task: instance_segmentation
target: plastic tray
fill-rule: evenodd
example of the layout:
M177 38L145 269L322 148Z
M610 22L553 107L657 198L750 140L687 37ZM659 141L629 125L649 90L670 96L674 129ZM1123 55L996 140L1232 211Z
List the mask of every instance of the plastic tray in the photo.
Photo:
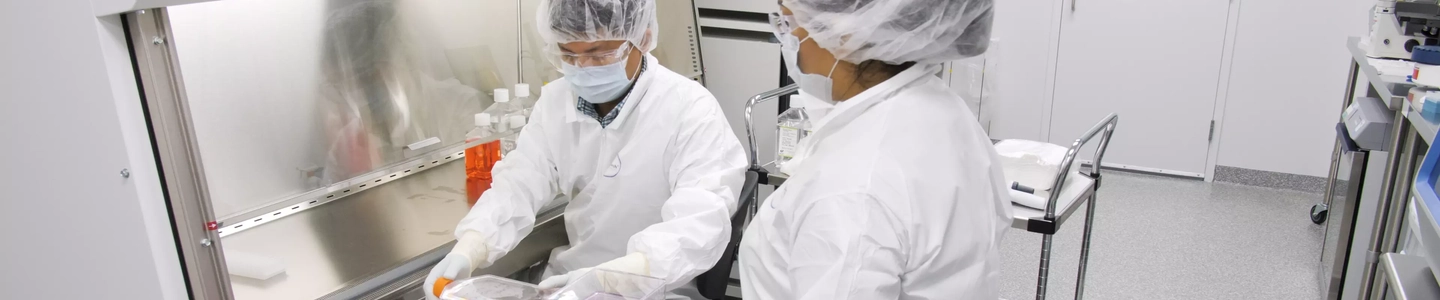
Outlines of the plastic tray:
M522 282L491 275L485 275L451 282L444 288L440 296L441 300L532 300L541 298L541 292L538 286Z

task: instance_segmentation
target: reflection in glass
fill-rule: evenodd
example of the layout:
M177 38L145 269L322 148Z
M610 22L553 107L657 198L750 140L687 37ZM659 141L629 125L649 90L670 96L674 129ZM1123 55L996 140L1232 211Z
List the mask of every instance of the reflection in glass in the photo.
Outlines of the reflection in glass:
M484 92L512 84L519 80L519 39L516 0L252 0L210 2L170 7L171 25L215 215L225 219L305 192L331 185L464 140L463 134L473 126L473 115L494 101ZM407 145L437 137L440 144L411 150Z

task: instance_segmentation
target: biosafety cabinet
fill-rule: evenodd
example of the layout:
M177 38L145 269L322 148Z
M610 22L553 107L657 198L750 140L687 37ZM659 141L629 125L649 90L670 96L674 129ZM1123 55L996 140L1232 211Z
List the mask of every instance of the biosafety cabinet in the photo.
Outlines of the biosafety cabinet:
M453 245L453 227L466 212L464 149L501 137L467 143L464 136L474 126L472 116L492 103L492 90L528 83L535 98L544 84L560 76L537 50L541 42L534 23L538 0L227 0L219 1L162 1L188 3L124 13L123 18L192 299L418 299L422 277ZM652 53L669 69L703 82L699 37L692 1L658 1L660 27L658 48ZM503 260L476 273L510 275L544 260L552 248L566 244L561 203L540 213L534 233Z

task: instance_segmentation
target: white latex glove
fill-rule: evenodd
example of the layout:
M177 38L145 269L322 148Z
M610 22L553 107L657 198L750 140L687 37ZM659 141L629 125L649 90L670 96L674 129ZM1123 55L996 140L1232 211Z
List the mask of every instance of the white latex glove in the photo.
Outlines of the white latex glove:
M457 242L456 247L431 269L422 287L427 300L438 300L439 292L444 286L436 287L440 277L453 281L468 278L475 269L486 264L475 259L484 259L488 255L488 250L479 234L472 232L466 232Z
M442 287L436 288L437 282L440 278L450 279L451 281L461 279L463 275L468 277L473 270L469 258L462 254L454 253L450 253L443 259L431 270L422 286L427 300L438 300L438 295L436 292L444 288Z
M592 270L594 268L582 268L564 274L556 275L547 278L541 281L538 285L543 290L555 289L563 287L569 284L572 276L578 278L578 277Z
M556 275L541 281L539 285L541 289L554 289L566 286L577 280L582 279L584 275L594 269L601 269L648 276L649 272L648 261L643 253L636 252L601 264L593 268L583 268L572 271L565 274ZM620 280L612 280L605 278L600 278L601 282L608 283ZM607 290L612 289L607 286Z

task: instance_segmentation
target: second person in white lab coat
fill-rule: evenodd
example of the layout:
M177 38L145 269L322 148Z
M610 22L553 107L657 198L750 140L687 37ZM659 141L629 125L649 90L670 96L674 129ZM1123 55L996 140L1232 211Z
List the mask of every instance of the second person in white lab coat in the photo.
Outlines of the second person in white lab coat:
M718 261L729 239L731 217L744 179L745 157L714 96L698 83L662 67L648 52L655 47L658 34L654 0L542 0L536 20L549 55L565 77L544 86L530 122L519 136L517 149L507 154L494 168L494 183L456 227L457 245L430 273L425 285L428 292L440 278L459 279L500 259L532 230L537 212L554 201L568 201L564 219L570 245L552 253L542 287L561 287L593 267L663 278L670 299L700 299L692 280Z
M741 240L740 267L744 299L998 299L999 243L1010 222L1009 201L1002 172L991 142L963 101L937 77L937 63L978 55L988 47L992 0L782 0L781 13L771 16L789 71L807 97L800 97L813 125L813 132L801 140L795 156L781 167L791 177L765 201Z

